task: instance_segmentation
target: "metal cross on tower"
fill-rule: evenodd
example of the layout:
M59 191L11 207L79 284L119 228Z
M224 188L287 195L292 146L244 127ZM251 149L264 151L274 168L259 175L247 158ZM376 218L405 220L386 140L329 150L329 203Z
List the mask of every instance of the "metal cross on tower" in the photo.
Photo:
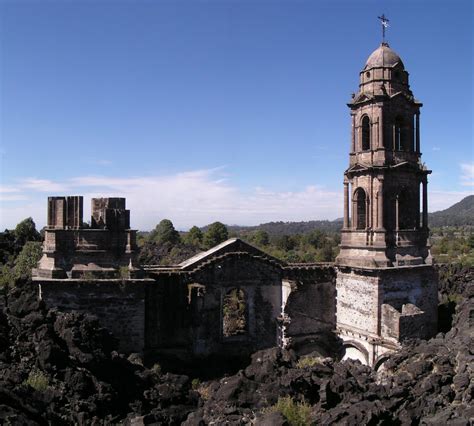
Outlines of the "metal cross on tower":
M378 16L378 18L381 22L382 26L382 37L383 37L382 41L385 42L385 31L388 26L389 26L388 24L389 20L386 18L384 14L381 15L383 16Z

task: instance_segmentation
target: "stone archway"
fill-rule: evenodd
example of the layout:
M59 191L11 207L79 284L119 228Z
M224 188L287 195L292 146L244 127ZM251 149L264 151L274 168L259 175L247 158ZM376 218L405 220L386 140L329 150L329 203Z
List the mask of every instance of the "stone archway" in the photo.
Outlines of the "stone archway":
M360 343L353 341L345 341L343 344L345 351L345 353L342 360L350 359L354 360L358 360L365 365L369 365L369 354L367 350Z
M376 360L374 364L374 369L375 371L379 371L383 370L383 364L388 360L389 356L387 355L380 355Z

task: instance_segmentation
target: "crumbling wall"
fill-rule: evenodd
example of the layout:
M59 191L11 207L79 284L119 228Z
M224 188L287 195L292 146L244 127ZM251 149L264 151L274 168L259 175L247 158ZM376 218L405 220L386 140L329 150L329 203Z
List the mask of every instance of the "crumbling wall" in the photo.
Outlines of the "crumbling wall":
M163 273L155 275L155 280L146 287L145 336L145 347L147 351L168 351L183 350L188 353L191 342L190 332L191 320L191 311L188 302L188 288L182 277L182 274L176 273Z
M342 356L342 344L335 334L336 324L336 293L335 282L336 274L333 266L325 265L314 265L300 268L290 267L284 269L283 294L287 293L287 297L283 307L283 335L284 345L302 354L316 351L323 356Z
M201 266L195 271L187 275L186 279L190 288L190 307L193 313L192 332L193 351L195 355L202 356L214 355L221 356L243 356L248 355L260 349L276 346L279 342L280 328L277 320L281 313L282 298L281 293L281 268L277 265L262 258L248 253L228 253ZM223 308L226 295L233 289L242 290L245 297L246 332L233 336L225 336L223 332Z
M363 330L368 333L376 335L378 333L379 321L378 311L380 304L379 300L380 296L379 282L379 278L373 270L361 270L340 268L337 275L337 321L338 327L346 327L352 330Z
M145 337L145 285L151 280L97 280L93 282L88 282L84 280L69 280L44 280L35 282L38 286L40 298L44 301L48 308L56 308L61 311L77 311L94 315L98 318L102 325L108 328L119 340L120 349L124 352L143 352Z

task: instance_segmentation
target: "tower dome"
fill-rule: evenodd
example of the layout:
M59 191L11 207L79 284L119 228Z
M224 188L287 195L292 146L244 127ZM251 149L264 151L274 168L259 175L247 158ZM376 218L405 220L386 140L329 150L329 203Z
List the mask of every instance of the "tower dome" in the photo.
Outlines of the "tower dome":
M383 43L368 57L364 70L372 68L387 67L393 67L399 63L404 69L404 65L399 55L393 50L389 47L388 43Z

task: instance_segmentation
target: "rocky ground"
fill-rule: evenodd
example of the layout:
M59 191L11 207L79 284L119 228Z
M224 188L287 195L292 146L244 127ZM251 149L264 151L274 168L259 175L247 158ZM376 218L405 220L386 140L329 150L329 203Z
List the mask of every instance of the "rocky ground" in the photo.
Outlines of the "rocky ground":
M340 362L308 356L300 360L293 352L271 349L255 353L250 364L236 374L203 383L185 376L145 368L138 356L125 357L118 353L115 339L90 316L74 313L67 314L45 309L36 299L30 282L19 283L8 293L6 307L0 317L0 423L5 424L181 424L257 424L268 425L313 423L320 424L438 424L470 425L474 420L474 356L474 299L473 270L441 270L440 299L457 305L450 330L429 341L414 341L387 360L384 371L377 373L357 362Z

